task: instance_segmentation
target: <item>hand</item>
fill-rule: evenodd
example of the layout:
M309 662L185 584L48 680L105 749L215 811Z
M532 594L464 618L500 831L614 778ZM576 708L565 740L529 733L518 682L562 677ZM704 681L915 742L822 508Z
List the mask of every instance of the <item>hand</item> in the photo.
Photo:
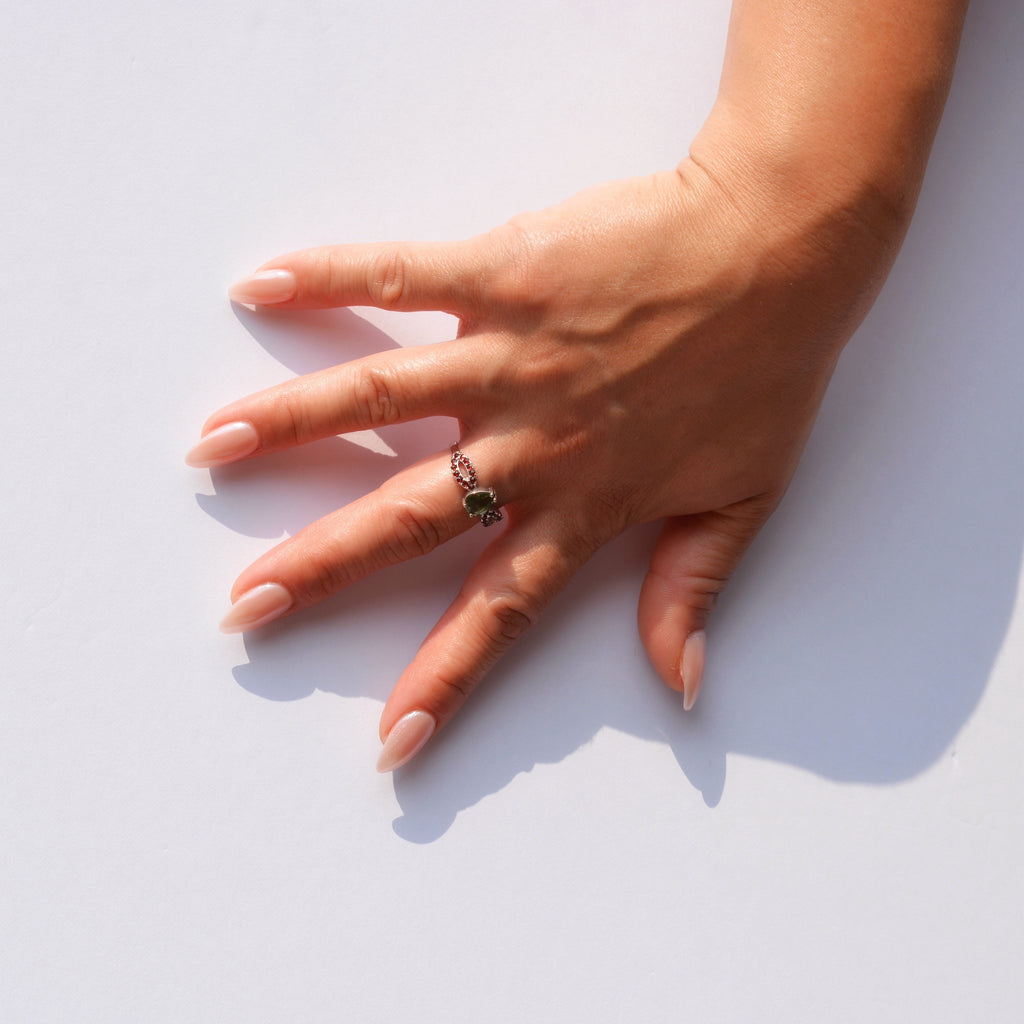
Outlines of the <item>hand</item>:
M851 214L846 198L829 193L793 204L782 190L726 171L741 161L687 160L675 171L593 188L548 211L521 216L487 235L457 244L340 245L294 253L275 259L231 291L235 300L291 310L367 304L394 310L444 310L459 318L458 338L442 344L382 353L306 376L233 403L212 416L190 458L192 465L219 465L341 433L437 415L459 419L458 446L473 463L481 486L494 488L506 516L459 593L398 681L383 711L381 771L403 764L454 715L492 665L596 549L634 524L665 519L639 602L639 631L655 669L691 708L703 680L707 616L747 547L779 502L794 471L840 349L867 307L894 234ZM242 631L313 604L379 568L420 555L472 527L444 450L398 473L373 492L309 526L264 555L237 578L223 629Z

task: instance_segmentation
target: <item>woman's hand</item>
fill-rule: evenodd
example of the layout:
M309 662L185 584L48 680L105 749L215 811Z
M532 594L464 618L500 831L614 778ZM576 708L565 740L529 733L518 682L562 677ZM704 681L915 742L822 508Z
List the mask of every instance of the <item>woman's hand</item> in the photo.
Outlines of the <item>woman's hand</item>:
M966 0L847 0L825 5L793 0L734 0L725 63L715 108L678 171L600 187L463 244L326 247L281 257L232 289L235 300L295 309L366 304L401 310L441 309L460 318L459 337L442 345L380 354L315 374L235 403L211 417L190 459L194 465L216 465L344 432L443 413L460 420L459 446L507 510L507 522L473 568L461 591L399 680L381 716L382 771L404 764L456 712L484 674L598 547L635 523L666 519L640 599L639 628L656 671L693 706L704 674L706 617L741 556L786 490L842 345L867 309L894 256L911 213L953 69ZM401 472L374 492L309 527L267 554L238 577L224 629L244 630L307 606L383 566L422 554L471 526L445 450Z
M448 609L396 684L381 718L381 771L403 764L454 715L491 666L596 549L634 524L665 519L639 603L642 640L659 675L691 708L702 683L707 616L744 552L782 497L806 440L839 351L863 314L902 229L899 219L864 215L859 198L840 187L794 202L773 182L732 171L743 161L716 158L713 144L672 172L600 186L546 211L522 216L486 235L457 244L344 245L297 252L275 259L231 291L235 300L290 310L366 304L394 310L444 310L460 318L458 337L444 344L390 351L318 372L238 401L211 416L189 461L196 466L218 465L346 432L440 414L459 419L458 446L471 461L482 487L494 487L506 517ZM238 577L223 629L243 631L313 604L380 568L425 553L472 527L446 449L400 472L372 493L313 524L267 553Z

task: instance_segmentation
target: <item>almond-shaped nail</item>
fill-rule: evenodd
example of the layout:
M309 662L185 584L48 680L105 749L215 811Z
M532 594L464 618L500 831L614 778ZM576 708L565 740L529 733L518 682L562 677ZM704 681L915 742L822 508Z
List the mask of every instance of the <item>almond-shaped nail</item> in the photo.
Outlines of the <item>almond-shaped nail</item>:
M288 591L279 583L267 583L255 587L242 594L233 604L231 608L220 624L221 631L227 633L235 633L247 631L263 625L282 615L292 606L293 600Z
M692 710L700 691L703 679L706 659L706 633L702 630L693 633L686 639L681 656L680 673L682 679L684 699L684 709L688 711Z
M235 302L253 305L270 305L284 302L293 298L297 290L297 282L293 272L285 269L269 269L257 272L231 285L228 291L230 299Z
M186 454L185 461L188 465L197 468L207 468L229 463L252 453L258 448L260 442L257 430L251 423L239 421L226 424L209 432Z
M377 763L377 771L383 773L390 772L407 763L418 753L431 737L436 727L436 721L428 712L417 710L405 715L393 726L386 739Z

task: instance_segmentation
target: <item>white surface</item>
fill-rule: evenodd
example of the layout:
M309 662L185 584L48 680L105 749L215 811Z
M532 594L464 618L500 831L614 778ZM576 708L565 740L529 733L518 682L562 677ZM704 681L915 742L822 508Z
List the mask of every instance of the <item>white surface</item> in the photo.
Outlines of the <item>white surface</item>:
M607 178L673 165L709 109L728 17L725 0L637 3L307 2L295 5L208 0L167 5L8 3L0 16L3 375L3 684L0 694L0 1021L7 1022L1017 1021L1022 1018L1024 608L1020 596L1024 528L1024 207L1021 203L1024 6L978 0L969 19L960 68L915 224L884 295L845 355L794 487L715 614L706 692L692 717L654 678L637 641L633 615L651 531L638 531L600 554L418 765L392 779L373 773L380 703L485 538L476 532L425 561L386 572L315 612L243 641L215 633L233 575L275 540L379 481L399 462L448 442L447 423L386 431L394 461L341 440L209 476L181 465L205 415L234 396L377 347L446 337L444 316L254 315L227 305L225 284L280 251L332 240L463 236Z

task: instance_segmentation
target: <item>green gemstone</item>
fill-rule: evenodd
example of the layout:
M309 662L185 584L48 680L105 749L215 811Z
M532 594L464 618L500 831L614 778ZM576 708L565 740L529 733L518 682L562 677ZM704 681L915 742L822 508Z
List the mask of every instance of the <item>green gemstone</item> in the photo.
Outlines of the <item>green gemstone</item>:
M493 508L496 502L496 497L494 491L490 489L476 489L467 493L463 499L464 508L470 516L481 516Z

